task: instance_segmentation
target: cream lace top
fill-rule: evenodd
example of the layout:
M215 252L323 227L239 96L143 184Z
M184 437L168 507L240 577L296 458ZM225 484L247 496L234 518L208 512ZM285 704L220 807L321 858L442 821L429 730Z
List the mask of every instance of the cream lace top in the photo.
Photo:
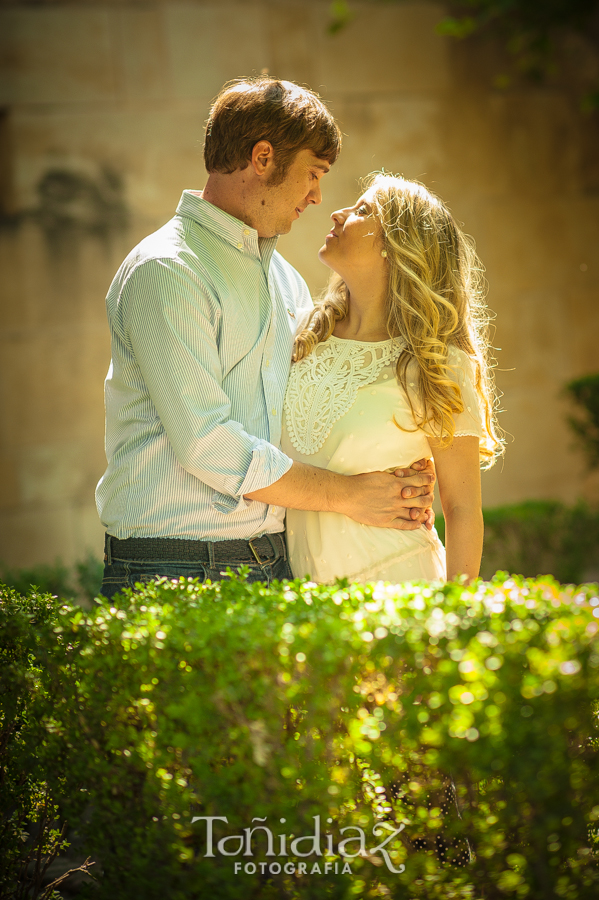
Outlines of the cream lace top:
M402 341L392 340L370 343L332 337L317 345L310 355L292 366L285 399L282 448L292 459L347 475L406 467L416 460L432 456L428 439L422 429L415 426L407 398L396 379L395 365L402 348ZM364 526L340 514L291 510L287 510L287 533L292 571L299 576L309 574L315 581L332 582L337 577L346 576L359 581L384 579L398 581L414 578L444 578L444 552L436 534L423 528L410 532ZM484 440L483 418L472 378L472 368L468 355L455 348L450 348L449 361L462 392L465 410L455 418L456 435L474 435Z

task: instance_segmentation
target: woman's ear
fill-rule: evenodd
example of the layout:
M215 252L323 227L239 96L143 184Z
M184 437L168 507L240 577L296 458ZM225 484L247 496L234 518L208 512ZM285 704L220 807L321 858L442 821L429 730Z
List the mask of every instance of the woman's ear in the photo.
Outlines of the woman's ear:
M251 164L257 176L260 177L268 176L274 167L274 150L272 144L265 140L261 140L254 145L251 158Z

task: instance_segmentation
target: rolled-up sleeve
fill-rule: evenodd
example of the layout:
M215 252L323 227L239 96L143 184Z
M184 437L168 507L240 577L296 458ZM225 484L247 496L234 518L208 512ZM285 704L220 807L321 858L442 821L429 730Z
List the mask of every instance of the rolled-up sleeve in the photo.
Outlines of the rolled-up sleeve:
M139 367L143 383L179 464L188 472L214 489L212 505L222 513L233 512L245 503L243 494L268 486L280 479L293 463L278 447L248 433L240 423L231 418L231 401L222 387L223 376L217 341L220 309L199 276L176 259L150 259L133 270L123 288L120 301L123 338L130 348Z
M235 511L243 505L248 505L254 501L245 499L244 495L268 486L278 480L291 468L292 460L280 451L272 455L269 450L276 450L273 446L265 442L260 442L262 446L255 449L244 479L238 490L225 494L215 492L212 499L214 508L223 513L227 514ZM237 501L232 498L239 497Z

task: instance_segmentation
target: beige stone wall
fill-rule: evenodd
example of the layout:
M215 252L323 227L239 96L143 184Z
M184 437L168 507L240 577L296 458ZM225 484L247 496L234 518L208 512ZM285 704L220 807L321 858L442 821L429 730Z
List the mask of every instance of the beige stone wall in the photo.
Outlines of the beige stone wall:
M546 497L570 500L597 492L597 481L586 476L580 454L572 448L559 391L566 380L599 368L598 333L599 144L592 120L580 117L564 89L520 87L504 94L492 88L495 47L454 43L434 35L442 7L424 2L355 3L356 19L338 35L327 34L329 0L303 0L106 2L75 3L3 3L0 13L1 309L0 338L0 559L14 565L81 558L89 547L100 553L101 532L93 500L94 485L104 470L102 384L110 357L103 298L116 268L136 240L172 216L182 189L203 186L202 127L210 100L227 79L263 70L310 85L328 100L346 135L343 155L325 181L323 206L309 211L279 246L317 292L328 275L315 256L327 231L330 211L355 197L358 177L380 166L426 182L442 196L475 239L488 273L490 306L497 312L498 382L504 393L502 424L512 436L504 463L483 477L486 505Z

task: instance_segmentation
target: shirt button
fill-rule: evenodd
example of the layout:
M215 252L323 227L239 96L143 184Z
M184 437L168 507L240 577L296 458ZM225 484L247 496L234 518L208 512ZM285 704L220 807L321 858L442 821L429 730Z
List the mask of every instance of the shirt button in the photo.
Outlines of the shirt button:
M247 236L250 234L250 230L248 229L244 229L243 234Z
M237 248L241 250L242 248L243 250L243 244L244 243L240 242L237 244Z
M275 416L277 415L277 411L274 407L272 410L272 415Z
M268 367L270 366L270 360L267 359L265 362L265 366Z

